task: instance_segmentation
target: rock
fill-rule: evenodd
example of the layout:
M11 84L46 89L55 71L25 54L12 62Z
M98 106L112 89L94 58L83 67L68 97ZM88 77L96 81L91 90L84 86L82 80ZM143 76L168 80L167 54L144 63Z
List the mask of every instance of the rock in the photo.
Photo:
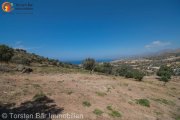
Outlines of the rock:
M17 71L22 71L26 68L22 65L18 65L16 68Z
M23 66L24 65L18 65L16 68L17 71L24 73L29 73L34 71L31 69L31 68Z
M30 68L26 68L22 70L22 73L29 73L34 71Z
M0 65L0 71L3 72L7 72L11 71L10 67L7 65Z

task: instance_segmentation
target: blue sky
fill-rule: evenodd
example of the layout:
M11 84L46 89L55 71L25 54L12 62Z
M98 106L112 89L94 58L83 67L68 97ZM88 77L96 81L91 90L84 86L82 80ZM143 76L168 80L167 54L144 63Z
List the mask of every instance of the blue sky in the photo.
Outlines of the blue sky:
M80 60L88 57L92 57L98 59L113 59L128 55L140 54L148 52L152 52L164 49L175 48L180 48L180 0L29 0L29 2L33 3L33 14L18 14L8 13L4 13L0 9L0 43L6 44L16 48L22 48L26 50L43 56L55 58L62 60ZM15 0L20 3L25 0ZM14 2L14 0L9 0L9 2ZM0 3L2 4L3 0L1 0Z

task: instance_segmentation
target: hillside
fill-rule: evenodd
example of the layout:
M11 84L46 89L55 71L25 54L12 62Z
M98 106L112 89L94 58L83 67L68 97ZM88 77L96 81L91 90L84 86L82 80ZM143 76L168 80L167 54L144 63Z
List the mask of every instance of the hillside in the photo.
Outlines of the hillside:
M26 51L21 49L15 49L9 48L5 51L4 46L0 53L1 60L0 71L0 119L15 120L11 118L10 113L19 114L25 113L25 117L15 119L20 120L27 120L27 114L34 118L28 119L29 120L68 120L68 115L75 120L85 119L83 120L161 120L179 120L180 116L179 112L180 108L180 81L180 77L173 74L168 79L168 81L162 81L160 76L156 76L155 72L152 74L144 74L148 68L149 71L153 67L160 67L160 65L167 64L166 68L170 69L174 64L177 68L179 64L179 56L173 53L174 56L168 54L167 58L162 60L156 59L144 58L132 60L132 59L109 63L98 63L93 59L90 58L86 59L81 67L66 63L61 62L57 60L46 58ZM42 118L36 116L37 112L47 116L41 116ZM120 65L130 65L124 67ZM163 71L169 73L172 71ZM7 57L11 55L13 57ZM159 71L159 68L155 69Z
M127 59L118 60L110 62L115 66L125 65L124 64L134 67L133 68L141 70L147 73L148 74L155 74L160 67L160 66L165 65L169 66L170 67L175 71L180 69L180 49L175 49L177 50L166 50L160 51L156 53L151 54L144 56L145 55L141 56Z
M18 71L22 72L24 70L25 70L24 72L41 71L48 71L48 69L52 68L55 70L61 69L62 72L62 69L68 70L71 69L78 69L79 67L70 63L61 62L61 61L44 57L36 54L34 53L30 53L25 50L21 49L14 49L9 47L5 45L0 45L1 49L0 54L1 59L0 72L6 72L10 71L13 72ZM6 59L7 58L10 60L6 61ZM10 59L8 58L10 55ZM10 51L12 52L9 52Z

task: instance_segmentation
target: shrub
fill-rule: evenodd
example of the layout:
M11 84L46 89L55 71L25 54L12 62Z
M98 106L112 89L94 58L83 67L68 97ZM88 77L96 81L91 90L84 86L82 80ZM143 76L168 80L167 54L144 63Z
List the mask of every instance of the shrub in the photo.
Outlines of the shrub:
M111 116L114 117L121 117L121 115L118 111L114 110L113 110L112 106L107 106L106 108L110 111L112 112L108 114Z
M170 67L166 66L162 65L164 66L161 66L159 70L157 71L157 75L161 77L160 80L164 82L164 86L171 78L171 76L173 73L172 69Z
M117 75L122 76L126 76L127 72L132 70L132 67L125 65L121 65L123 66L118 67L116 70Z
M123 76L127 78L133 78L139 81L141 81L143 79L144 75L144 73L138 70L132 69L132 67L125 65L124 65L120 67L116 70L117 75Z
M35 100L40 100L46 97L46 95L42 92L38 93L32 98Z
M103 113L103 111L99 109L96 109L92 112L97 115L102 115Z
M165 104L174 106L175 104L173 101L164 99L165 98L160 98L156 99L153 99L153 100L158 102L162 104L162 103Z
M136 103L139 104L143 106L150 107L150 103L149 100L145 99L138 99L137 98Z
M89 70L93 71L92 70L94 69L95 65L95 60L91 58L88 58L83 61L83 65L84 69Z
M113 66L109 63L102 63L104 64L100 65L99 64L95 66L94 71L108 74L112 74L112 70Z
M11 62L18 64L29 65L30 65L30 60L26 58L17 56L13 56L11 59Z
M100 96L105 97L103 96L108 95L106 93L102 92L96 92L97 95Z
M118 111L112 110L111 113L109 113L110 116L115 117L121 117L121 115Z
M170 79L170 78L173 73L172 69L169 67L164 65L163 64L157 72L157 75L160 76L167 76L168 79Z
M113 111L112 106L108 106L106 107L107 109L112 111L112 109Z
M136 70L134 70L133 74L133 78L139 81L143 81L142 80L144 76L144 73L140 71Z
M91 105L91 103L87 101L84 101L83 104L83 106L88 107L92 106Z
M0 61L8 62L10 60L14 53L14 50L11 48L5 45L0 45Z
M127 71L127 73L125 75L126 78L133 78L133 76L134 76L132 71Z

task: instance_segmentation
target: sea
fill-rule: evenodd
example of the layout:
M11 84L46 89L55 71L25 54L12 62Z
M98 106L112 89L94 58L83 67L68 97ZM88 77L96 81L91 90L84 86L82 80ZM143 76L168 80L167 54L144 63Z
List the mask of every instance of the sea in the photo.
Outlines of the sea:
M64 62L73 64L77 65L82 64L83 60L73 60L71 61L62 61ZM99 63L104 62L110 62L114 60L111 59L100 59L98 60L95 61Z

